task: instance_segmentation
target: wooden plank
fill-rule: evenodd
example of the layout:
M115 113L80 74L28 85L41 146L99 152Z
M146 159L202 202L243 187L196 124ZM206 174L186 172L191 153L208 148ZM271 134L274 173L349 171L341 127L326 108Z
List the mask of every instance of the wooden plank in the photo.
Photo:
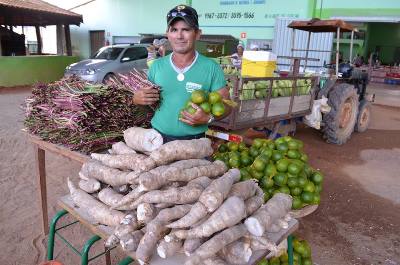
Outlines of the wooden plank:
M91 231L96 234L105 239L111 234L113 230L111 227L103 225L95 225L92 217L87 214L84 210L79 208L75 206L69 194L59 199L58 203L62 208L66 210L78 220ZM169 265L184 264L187 257L182 253L178 253L172 257L167 258L163 259L156 254L158 253L154 253L150 263L150 265ZM267 234L270 239L277 244L281 243L285 239L296 230L298 229L298 222L296 219L292 219L289 223L288 229L279 231L278 233L269 233ZM253 253L249 263L246 265L255 265L261 259L266 256L270 252L267 250L260 250ZM135 259L135 253L129 253L128 255Z
M289 109L291 97L280 97L276 98L271 98L269 106L268 117L270 117L282 115L287 114L289 113Z
M47 198L46 174L45 167L45 151L38 146L39 145L34 145L35 152L36 168L37 182L39 194L39 200L41 207L42 217L43 231L45 235L47 235L49 231L48 213Z
M72 151L69 149L65 147L51 143L42 140L40 137L27 133L29 140L33 143L37 145L42 149L50 151L57 154L71 159L78 162L83 163L87 162L91 158L89 156L82 153L76 151Z
M311 95L302 95L300 96L296 96L294 97L294 101L292 109L292 112L296 112L303 111L311 109L310 108Z

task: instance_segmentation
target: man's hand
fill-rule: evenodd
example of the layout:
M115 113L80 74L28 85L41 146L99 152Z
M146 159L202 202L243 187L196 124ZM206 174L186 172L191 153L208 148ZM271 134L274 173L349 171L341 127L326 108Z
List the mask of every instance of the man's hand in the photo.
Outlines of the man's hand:
M191 114L185 110L181 112L182 116L180 119L180 121L192 126L201 125L207 124L210 118L210 114L208 114L202 110L199 106L193 103L192 102L192 107L197 111L193 114Z
M159 100L159 91L155 89L142 89L135 92L133 98L133 103L136 105L151 105L155 103Z

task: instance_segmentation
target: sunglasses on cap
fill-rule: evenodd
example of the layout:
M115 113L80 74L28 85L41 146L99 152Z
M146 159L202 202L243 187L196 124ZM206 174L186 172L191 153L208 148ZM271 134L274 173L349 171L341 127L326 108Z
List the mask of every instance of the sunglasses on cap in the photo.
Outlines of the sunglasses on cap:
M189 24L194 27L198 28L198 17L197 13L193 8L186 6L178 6L168 12L167 17L167 21L168 25L176 18L181 18L187 22Z

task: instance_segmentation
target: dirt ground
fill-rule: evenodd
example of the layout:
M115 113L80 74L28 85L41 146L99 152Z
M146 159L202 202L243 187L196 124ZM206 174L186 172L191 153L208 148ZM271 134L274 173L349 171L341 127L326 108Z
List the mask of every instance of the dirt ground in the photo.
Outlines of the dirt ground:
M304 141L306 153L310 156L310 165L323 171L326 177L320 206L316 212L300 220L300 228L297 234L309 241L312 247L313 259L314 263L320 265L378 265L400 265L400 188L399 184L400 160L400 109L396 108L374 105L371 128L366 133L354 134L348 143L342 146L331 145L324 142L317 131L303 127L299 128L296 137ZM23 126L23 112L20 105L30 92L29 88L15 88L13 89L0 89L0 198L2 202L0 209L0 233L2 237L0 248L4 251L0 258L0 264L23 265L35 265L46 259L47 238L42 235L34 162L34 153L32 147L21 130ZM76 180L80 164L49 153L46 158L49 216L53 216L60 208L55 204L58 197L67 194L66 178L70 177ZM83 226L76 225L68 229L63 234L81 249L83 240L90 238L90 234ZM62 244L56 243L54 258L61 261L66 265L79 264L79 258ZM112 250L113 265L124 256L120 251ZM102 258L89 264L105 264ZM94 250L102 251L101 243L98 243Z

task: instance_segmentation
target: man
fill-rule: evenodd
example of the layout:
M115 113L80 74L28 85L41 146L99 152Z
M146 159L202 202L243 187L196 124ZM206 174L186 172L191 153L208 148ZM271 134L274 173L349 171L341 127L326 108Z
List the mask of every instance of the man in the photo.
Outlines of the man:
M164 142L180 139L195 139L204 137L209 123L213 122L214 116L203 111L200 107L195 104L191 105L197 111L192 114L186 111L182 111L186 103L190 98L192 91L201 89L207 92L216 91L225 99L229 99L229 91L226 87L226 83L223 72L219 65L215 62L198 53L195 49L195 41L199 39L201 34L198 23L198 16L196 10L186 5L178 5L167 13L167 36L173 52L170 54L157 60L151 65L148 75L149 80L161 87L161 104L159 108L155 113L151 123L154 129L160 132L164 138ZM145 105L151 105L160 99L159 91L152 89L144 89L135 93L133 100L134 104Z
M234 66L238 68L241 68L242 60L244 49L244 48L243 44L239 43L237 46L237 52L231 55L231 61Z

